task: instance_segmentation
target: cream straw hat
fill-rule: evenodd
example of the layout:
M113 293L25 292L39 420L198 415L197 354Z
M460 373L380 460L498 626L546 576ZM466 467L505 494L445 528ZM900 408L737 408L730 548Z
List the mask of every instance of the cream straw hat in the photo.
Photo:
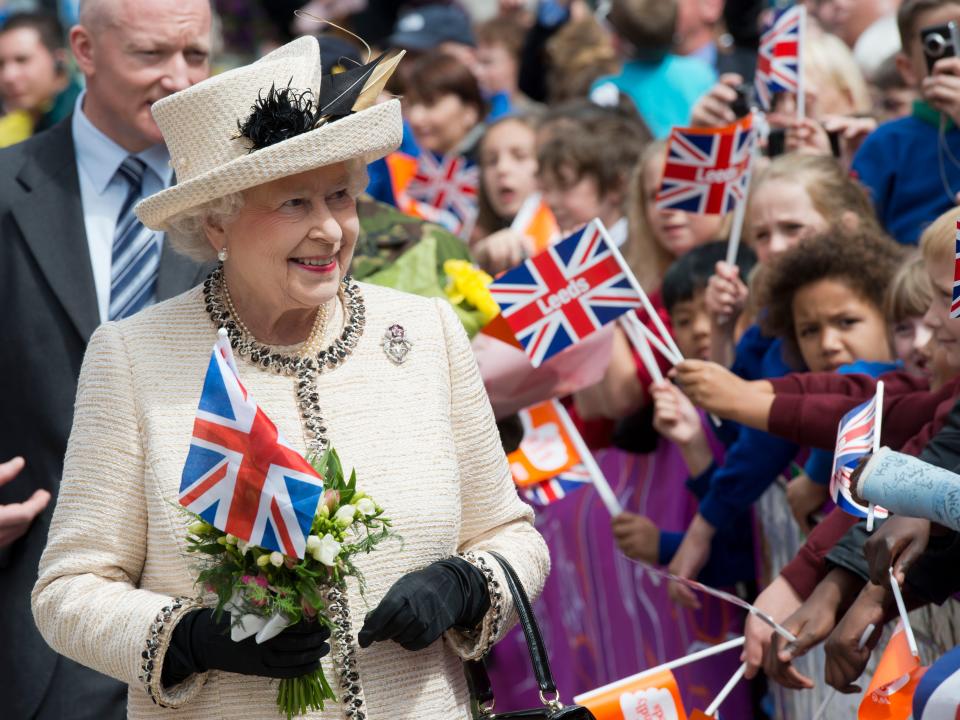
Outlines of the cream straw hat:
M220 74L161 100L152 105L152 112L169 150L178 183L139 202L134 210L145 226L165 231L167 222L176 215L214 199L286 176L356 158L369 162L384 156L399 146L403 134L399 101L395 99L363 109L277 143L251 151L251 142L238 134L238 124L250 115L253 104L273 87L312 91L314 97L320 98L321 68L318 40L312 37L303 37L281 47L249 65Z

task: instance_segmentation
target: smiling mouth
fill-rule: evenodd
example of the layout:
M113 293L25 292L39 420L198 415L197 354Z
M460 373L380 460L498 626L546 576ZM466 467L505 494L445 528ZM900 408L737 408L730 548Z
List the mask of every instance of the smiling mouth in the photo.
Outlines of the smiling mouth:
M322 257L292 258L288 261L305 271L316 273L324 273L331 272L337 267L336 256Z

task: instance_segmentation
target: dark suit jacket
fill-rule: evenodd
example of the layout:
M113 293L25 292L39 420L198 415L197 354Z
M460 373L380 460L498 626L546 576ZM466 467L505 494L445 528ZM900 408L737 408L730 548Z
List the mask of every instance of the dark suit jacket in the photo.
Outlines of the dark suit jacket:
M0 489L0 503L21 502L39 488L48 489L56 499L68 436L71 429L77 381L87 342L100 321L92 268L86 237L70 117L56 126L20 144L0 150L0 378L4 386L0 403L0 461L22 454L27 466L15 480ZM60 687L53 675L68 664L50 650L35 627L30 608L30 597L53 509L53 501L20 540L0 552L0 687L5 688L1 716L17 720L32 717L50 689ZM179 294L203 279L200 267L173 252L165 240L158 278L158 295L161 300Z

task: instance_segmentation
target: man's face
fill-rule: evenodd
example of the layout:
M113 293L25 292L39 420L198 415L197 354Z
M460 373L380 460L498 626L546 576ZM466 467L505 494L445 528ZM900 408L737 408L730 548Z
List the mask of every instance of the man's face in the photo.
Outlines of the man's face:
M87 77L88 95L83 108L93 123L114 140L131 152L138 152L163 141L150 110L153 103L209 77L209 63L211 19L208 0L126 0L114 6L108 26L86 29L86 44L77 34L82 28L75 28L71 38L78 61Z
M0 34L0 97L8 110L22 110L43 112L44 108L58 92L58 76L55 57L42 43L38 32L31 28L20 27Z

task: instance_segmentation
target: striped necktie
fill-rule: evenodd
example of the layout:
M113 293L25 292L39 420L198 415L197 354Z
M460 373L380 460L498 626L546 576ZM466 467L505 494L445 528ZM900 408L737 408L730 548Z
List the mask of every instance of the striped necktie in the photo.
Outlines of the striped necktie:
M127 183L128 191L118 218L112 248L109 320L117 320L127 317L154 302L161 247L161 238L159 234L143 226L134 213L134 206L142 196L142 186L146 165L141 159L129 155L117 169L117 175Z

